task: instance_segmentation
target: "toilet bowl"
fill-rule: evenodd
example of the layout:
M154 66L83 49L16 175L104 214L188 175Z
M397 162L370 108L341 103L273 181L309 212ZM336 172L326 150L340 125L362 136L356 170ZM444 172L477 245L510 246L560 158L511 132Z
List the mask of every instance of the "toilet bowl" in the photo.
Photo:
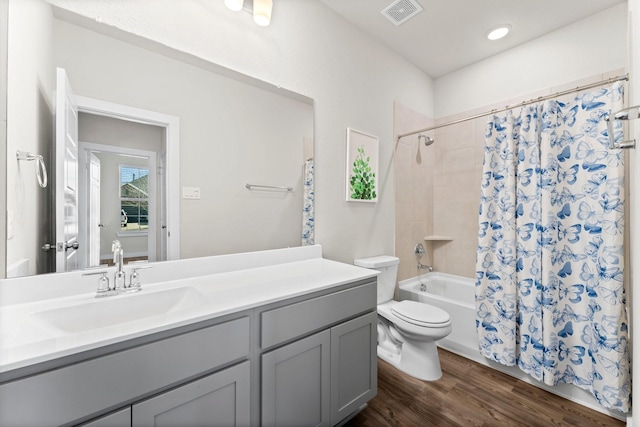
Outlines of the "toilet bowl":
M445 337L451 332L451 318L447 312L437 307L414 301L393 301L399 259L391 256L379 256L370 258L358 259L354 261L355 265L380 271L378 278L378 299L377 303L378 321L378 340L377 353L379 357L404 372L414 377L424 380L431 381L439 379L442 375L437 349L436 341Z

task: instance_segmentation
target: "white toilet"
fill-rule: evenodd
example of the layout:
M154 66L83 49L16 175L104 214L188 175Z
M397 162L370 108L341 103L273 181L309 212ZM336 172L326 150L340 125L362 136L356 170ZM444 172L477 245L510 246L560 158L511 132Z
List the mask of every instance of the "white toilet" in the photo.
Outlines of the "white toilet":
M451 318L447 312L437 307L414 301L397 301L393 300L395 289L399 259L391 256L378 256L354 260L354 264L361 267L377 270L381 272L377 279L378 344L377 349L378 356L408 374L420 379L430 381L439 379L442 375L437 349L436 341L445 337L451 332Z

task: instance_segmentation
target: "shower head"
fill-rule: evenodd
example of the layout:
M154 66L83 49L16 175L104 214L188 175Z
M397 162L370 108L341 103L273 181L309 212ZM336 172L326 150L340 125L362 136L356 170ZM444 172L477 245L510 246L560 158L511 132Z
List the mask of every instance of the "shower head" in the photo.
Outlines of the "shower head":
M434 139L428 136L422 135L424 134L419 134L418 137L419 142L422 137L423 137L425 146L429 146L433 144L435 141Z

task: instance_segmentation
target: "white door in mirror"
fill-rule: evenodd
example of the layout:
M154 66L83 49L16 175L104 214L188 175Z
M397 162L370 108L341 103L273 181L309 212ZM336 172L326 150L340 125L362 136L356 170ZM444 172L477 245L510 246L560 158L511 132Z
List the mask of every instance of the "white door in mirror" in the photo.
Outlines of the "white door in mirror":
M57 68L56 112L55 147L55 163L58 176L62 176L63 179L57 180L55 190L55 206L56 218L65 218L61 221L56 219L56 272L72 271L78 268L78 148L78 110L76 101L64 69ZM63 171L62 175L59 171Z

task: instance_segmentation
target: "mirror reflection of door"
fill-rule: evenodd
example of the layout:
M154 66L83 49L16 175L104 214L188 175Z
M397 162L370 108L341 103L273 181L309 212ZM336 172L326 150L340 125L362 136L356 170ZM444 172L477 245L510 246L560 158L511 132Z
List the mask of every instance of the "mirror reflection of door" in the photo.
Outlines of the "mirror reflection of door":
M55 145L56 171L64 171L57 174L55 193L55 246L54 244L56 272L70 271L80 267L78 251L79 246L78 235L78 108L72 89L64 69L57 68L56 113L56 124Z
M100 159L93 153L89 153L88 181L89 193L88 228L88 242L89 254L87 267L100 266L100 254L101 230L104 226L101 221L100 209L101 207L100 199L101 195L100 187L101 177L101 168Z
M125 262L145 260L153 261L158 260L155 235L157 227L159 210L157 193L156 152L81 141L80 146L81 192L80 190L81 211L87 213L85 222L82 215L80 241L88 241L89 251L84 251L87 257L85 266L112 265L111 242L116 239L120 240L125 251ZM99 160L99 191L96 191L96 180L92 175L98 170L95 159ZM99 201L93 200L93 193L97 193ZM82 116L81 123L86 118ZM81 124L80 128L88 126ZM106 132L106 137L112 134Z

